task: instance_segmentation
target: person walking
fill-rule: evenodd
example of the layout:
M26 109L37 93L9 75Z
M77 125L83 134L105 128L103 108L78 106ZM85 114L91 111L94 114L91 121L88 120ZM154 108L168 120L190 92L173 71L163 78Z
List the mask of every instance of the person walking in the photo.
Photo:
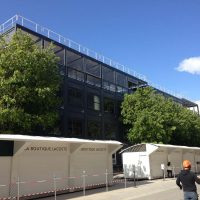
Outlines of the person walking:
M172 178L172 169L171 162L168 162L167 166L167 170L168 178Z
M197 192L197 188L195 182L198 184L200 184L200 178L192 171L191 170L191 162L188 160L184 160L183 163L183 169L178 175L176 181L176 183L182 191L183 188L184 200L197 200L198 198Z

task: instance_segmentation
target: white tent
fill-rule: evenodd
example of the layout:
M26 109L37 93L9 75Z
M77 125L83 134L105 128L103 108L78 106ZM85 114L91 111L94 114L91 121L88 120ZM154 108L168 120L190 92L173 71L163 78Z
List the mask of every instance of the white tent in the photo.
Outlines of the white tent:
M173 169L173 174L177 175L182 168L182 160L186 159L190 160L192 164L192 170L199 174L200 170L200 148L196 147L178 146L173 145L157 144L138 144L127 148L122 151L121 150L122 156L124 173L126 178L130 178L147 179L153 179L163 177L163 172L162 167L165 166L164 171L166 175L166 172L167 163L170 162Z
M112 174L112 154L122 147L122 143L115 141L88 140L73 138L40 137L38 136L10 135L6 135L0 134L0 143L5 142L12 141L13 145L13 151L11 156L0 156L0 197L16 196L18 191L18 187L15 183L19 180L21 184L20 187L20 195L25 195L49 191L53 191L54 189L53 177L57 177L57 182L56 189L61 190L65 188L82 187L83 182L82 177L84 172L87 175L86 180L86 185L105 183L105 175L106 169L109 174ZM0 151L3 151L3 145L0 146ZM112 180L112 176L108 176L110 182ZM98 177L93 175L98 174Z

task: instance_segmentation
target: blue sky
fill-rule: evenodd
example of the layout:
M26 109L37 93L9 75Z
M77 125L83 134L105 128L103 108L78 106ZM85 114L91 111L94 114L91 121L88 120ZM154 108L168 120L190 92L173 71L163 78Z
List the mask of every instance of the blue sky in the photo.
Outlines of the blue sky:
M81 44L134 70L137 72L146 76L148 81L163 87L193 101L200 101L200 62L200 0L102 0L40 0L1 0L0 24L16 14L21 15L29 19Z

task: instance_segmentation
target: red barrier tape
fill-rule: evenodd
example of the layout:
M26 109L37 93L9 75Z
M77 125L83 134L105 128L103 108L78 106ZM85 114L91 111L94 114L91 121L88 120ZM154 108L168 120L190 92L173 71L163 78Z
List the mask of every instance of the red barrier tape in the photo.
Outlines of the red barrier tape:
M19 184L34 184L51 182L55 181L58 182L59 180L76 179L86 177L90 176L97 177L103 175L105 178L105 175L117 175L120 173L105 173L101 174L95 174L91 175L85 174L79 177L66 177L62 178L56 177L51 179L32 181L19 181ZM79 186L75 187L67 188L65 188L57 190L57 194L62 193L72 192L77 191L83 190L83 187ZM43 195L53 195L55 191L48 191L46 192L42 192L29 194L20 196L20 198L25 199L27 198L25 197L31 197ZM98 184L92 184L85 186L85 189L90 189L95 188L102 187L106 186L106 183L100 183ZM18 185L18 182L14 182L16 183L11 183L8 185L0 185L0 189L4 187L13 187ZM10 197L6 198L0 198L0 200L15 200L18 198L16 197ZM115 181L109 181L109 184L115 183L124 182L124 180L119 180Z

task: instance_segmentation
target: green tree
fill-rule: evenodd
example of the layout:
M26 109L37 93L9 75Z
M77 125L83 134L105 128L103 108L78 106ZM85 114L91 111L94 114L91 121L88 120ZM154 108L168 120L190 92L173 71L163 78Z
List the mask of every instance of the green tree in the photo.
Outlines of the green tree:
M178 104L174 103L171 99L167 99L163 96L159 94L156 94L155 90L150 87L140 88L133 94L126 94L123 101L122 106L122 111L121 113L123 118L123 122L129 127L127 136L131 143L149 142L164 143L170 143L173 133L176 129L174 122L175 113L177 113L180 107Z
M176 129L170 142L172 144L184 145L191 146L199 146L200 144L200 118L197 113L193 113L192 111L182 107L176 114L176 116L174 119L174 124L176 127Z
M42 48L33 43L32 39L28 35L21 32L22 31L17 31L11 39L10 41L6 41L5 37L0 36L0 133L29 134L44 132L54 132L57 122L58 124L59 114L58 109L61 101L58 95L59 88L61 81L59 73L58 60L53 51L53 47L51 46L45 49Z

